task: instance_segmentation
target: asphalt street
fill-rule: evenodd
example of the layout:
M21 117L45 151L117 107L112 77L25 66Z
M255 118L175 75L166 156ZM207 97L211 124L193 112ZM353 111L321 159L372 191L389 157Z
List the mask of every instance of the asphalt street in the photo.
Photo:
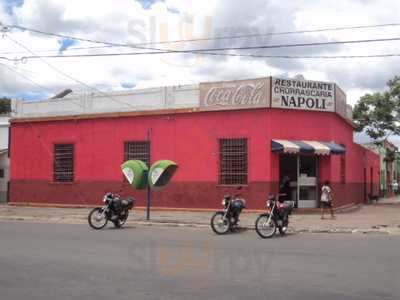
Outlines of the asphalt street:
M254 231L245 231L224 236L217 236L207 229L182 228L128 227L120 230L109 228L98 231L92 230L86 225L28 223L21 222L0 222L0 300L14 299L48 300L61 299L270 299L278 300L283 299L363 299L400 299L400 237L380 234L295 234L268 240L260 239Z

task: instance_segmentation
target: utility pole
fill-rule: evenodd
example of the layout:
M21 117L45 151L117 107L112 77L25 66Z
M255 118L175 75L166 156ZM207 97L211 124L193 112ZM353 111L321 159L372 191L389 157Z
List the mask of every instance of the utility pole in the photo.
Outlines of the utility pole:
M150 185L147 181L147 197L146 216L146 220L150 220L150 214L152 193L151 190ZM152 128L149 128L147 132L147 139L149 143L149 165L148 167L150 172L151 160L151 152L152 146L151 142L152 132ZM147 175L146 181L147 180L148 180L149 171Z

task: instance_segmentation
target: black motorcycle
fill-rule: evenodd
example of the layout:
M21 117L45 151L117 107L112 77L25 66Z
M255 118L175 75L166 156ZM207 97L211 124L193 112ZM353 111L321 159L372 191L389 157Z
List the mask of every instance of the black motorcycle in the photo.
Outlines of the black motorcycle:
M289 223L289 216L293 209L294 205L293 201L282 201L278 198L281 196L285 196L287 194L278 194L276 195L270 194L267 201L267 209L269 209L269 213L265 213L260 215L257 219L255 223L255 229L258 234L263 238L269 238L273 237L278 229L281 235L283 235L286 233Z
M241 198L239 194L232 195L225 195L222 201L222 205L224 206L224 210L216 212L212 217L210 224L212 229L215 233L220 235L226 233L230 230L232 231L237 228L238 228L239 216L241 212L245 207L245 200Z
M101 229L105 227L110 220L113 223L115 227L119 228L123 226L126 222L128 218L129 214L129 210L133 208L134 204L134 199L130 198L126 199L121 199L120 195L113 193L106 193L103 198L103 202L106 204L102 207L96 207L89 213L88 218L88 222L91 227L95 229Z

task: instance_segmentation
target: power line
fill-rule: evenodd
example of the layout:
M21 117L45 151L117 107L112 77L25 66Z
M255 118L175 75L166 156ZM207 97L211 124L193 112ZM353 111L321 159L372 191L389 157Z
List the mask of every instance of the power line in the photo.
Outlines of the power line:
M104 45L106 46L97 46L79 47L69 48L62 51L61 52L72 51L85 50L98 49L102 49L111 48L115 46ZM16 52L10 51L6 51L8 52L0 52L0 55L20 54L24 54L28 51L14 51ZM52 50L32 50L36 53L57 52L60 52L60 50L58 49L54 49Z
M33 85L34 85L47 92L54 93L51 90L41 85L34 81L30 78L19 72L15 70L11 67L5 64L1 63L0 62L0 66L1 66L7 69L15 74L28 81Z
M5 65L7 64L0 63L0 65L6 68L10 71L14 73L24 79L28 81L32 84L40 88L48 93L52 94L53 92L53 91L41 85L34 81L30 78L19 72L13 69L9 66ZM79 103L76 102L71 100L71 102L81 107L82 108L84 108L84 106Z
M293 31L279 32L272 32L253 34L238 35L226 36L219 36L203 38L188 39L174 40L155 42L139 43L131 45L132 46L138 45L136 46L156 45L178 43L204 41L217 40L250 38L255 37L296 34L313 33L321 32L338 31L360 29L377 28L397 26L400 26L400 23L385 23L387 24L364 25L343 27L325 28L306 30ZM68 38L77 40L77 38L64 35L47 32L16 25L4 25L2 26L17 28L17 29L29 31L45 35L51 35L57 37L64 38ZM77 47L66 49L62 52L82 50L102 49L116 47L131 47L126 44L122 44L118 46L111 45L99 46ZM35 53L55 52L59 52L59 48L54 50L36 50ZM17 54L23 54L26 52L2 52L0 55ZM80 42L82 40L79 38Z
M68 78L73 81L90 89L94 90L115 102L126 105L131 108L135 108L133 106L126 102L118 100L104 92L95 87L93 87L89 85L84 82L77 79L66 73L55 67L42 58L39 58L41 61L56 72ZM9 36L10 35L4 34L4 36L22 48L29 52L33 55L36 56L36 54L28 48L14 39Z
M121 56L134 55L143 55L166 54L172 53L197 54L224 56L241 56L267 58L313 58L315 57L307 56L302 57L298 56L278 55L279 56L267 55L238 54L228 53L221 53L218 51L246 50L265 49L290 48L295 47L325 46L328 45L365 43L378 42L399 41L400 37L374 39L354 40L340 41L320 42L308 43L286 44L266 45L239 47L212 48L198 49L178 50L142 47L125 44L121 44L94 40L62 35L40 31L33 29L28 29L36 32L40 32L41 34L54 35L60 37L84 41L88 42L105 44L113 46L124 47L129 47L150 50L156 50L151 52L141 52L119 53L93 54L60 55L51 55L41 56L37 55L31 56L26 56L25 58L35 59L38 58L58 58L81 57ZM387 56L381 56L379 57L398 56L391 54ZM367 57L378 57L373 55ZM315 58L324 58L320 56ZM396 23L392 23L391 25L398 24ZM355 58L355 56L351 56L351 58ZM333 58L338 58L340 57L330 57Z
M214 40L233 39L237 39L253 37L271 36L278 35L286 35L297 34L312 33L334 31L352 30L356 29L379 28L396 26L400 26L400 23L388 23L384 24L364 25L342 27L324 28L305 30L261 33L240 35L226 36L221 36L202 38L174 40L155 42L142 43L130 44L124 44L112 43L113 46L138 48L136 46L141 46L163 44L177 43L188 42L205 41ZM68 35L47 32L36 29L26 27L17 25L2 25L11 28L16 28L21 30L28 31L36 33L45 35L49 35L66 39L78 40L88 42L94 43L98 43L110 45L110 42L101 41L85 38L80 38Z
M354 26L345 27L325 28L319 29L303 30L295 31L277 32L261 33L231 36L221 36L206 38L189 39L185 40L164 41L158 42L153 44L166 44L170 43L189 42L200 41L215 40L232 39L236 39L267 36L284 35L299 34L312 33L323 32L334 31L338 31L358 29L374 28L383 27L400 26L400 23L389 23L387 24L378 24L374 25Z
M375 58L392 57L396 57L400 56L400 53L379 54L361 55L344 55L322 56L302 56L280 55L266 55L246 54L224 53L204 53L207 54L218 56L246 57L261 58L268 58L291 59L338 59L361 58ZM124 56L146 55L163 54L171 54L171 52L166 51L164 52L138 52L116 53L90 54L65 55L47 56L26 56L21 59L29 59L52 58L70 58L101 57Z
M127 47L139 49L160 51L160 54L171 53L192 53L194 52L202 54L209 54L209 51L244 50L265 49L284 48L295 47L318 46L328 45L345 44L358 43L381 42L393 41L400 40L400 37L390 38L370 39L360 40L340 41L322 42L308 43L288 44L266 45L255 46L237 47L212 48L204 49L175 50L171 49L166 49L150 47L143 47L137 44L133 44L133 45L101 41L90 39L58 34L51 33L38 30L25 28L26 27L17 26L17 28L24 28L27 30L42 34L60 37L68 39L76 40L100 44L104 44L119 47ZM16 25L10 27L15 27Z

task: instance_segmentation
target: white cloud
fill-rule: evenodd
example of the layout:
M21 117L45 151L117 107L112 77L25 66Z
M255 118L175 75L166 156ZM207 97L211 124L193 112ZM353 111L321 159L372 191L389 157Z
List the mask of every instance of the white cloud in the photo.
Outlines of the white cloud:
M0 18L6 22L52 32L120 43L132 43L193 38L214 35L230 35L288 31L319 28L375 24L396 22L400 5L399 1L350 1L340 0L332 2L320 1L263 1L221 0L203 1L169 0L157 2L148 9L144 9L140 3L130 0L108 1L90 0L25 0L21 7L15 7L13 16L6 13L4 5L0 5ZM291 76L302 73L307 79L333 81L339 83L347 93L349 101L353 105L362 94L385 88L385 82L398 72L399 58L320 60L255 59L230 57L215 57L185 54L61 59L46 59L55 67L85 83L105 89L121 89L124 82L140 87L264 76L283 74ZM183 49L215 47L343 40L398 36L398 27L376 29L310 33L306 34L224 40L205 42L153 45L148 47ZM240 52L253 54L322 55L334 55L396 53L400 42L281 49ZM25 64L17 64L18 71L40 84L55 92L64 87L77 87L75 82L56 72L39 60L30 60ZM60 45L58 39L28 32L13 31L8 35L35 51L54 49L55 55ZM24 79L10 73L0 66L3 83L0 87L0 94L13 96L25 91L36 91L41 90ZM98 53L103 52L140 51L136 49L114 48L68 51L64 53ZM0 42L0 52L21 52L22 48L3 38ZM99 45L85 42L80 42L69 49ZM11 58L26 55L17 53L5 55ZM12 63L0 61L14 67Z

